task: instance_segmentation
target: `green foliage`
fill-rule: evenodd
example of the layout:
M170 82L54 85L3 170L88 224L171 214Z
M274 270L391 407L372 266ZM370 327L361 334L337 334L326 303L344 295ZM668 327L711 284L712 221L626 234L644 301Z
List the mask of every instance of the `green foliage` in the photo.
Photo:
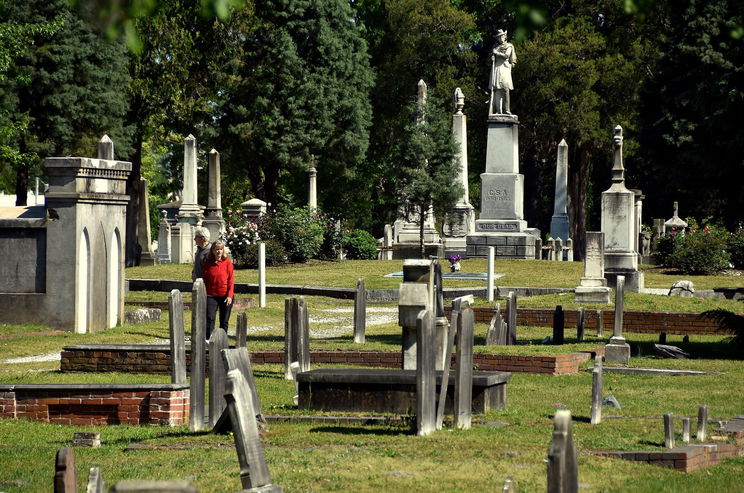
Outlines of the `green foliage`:
M258 236L258 225L256 222L249 220L248 215L239 209L227 209L225 217L225 232L220 235L220 239L224 242L230 253L234 262L238 265L247 265L247 252L250 246L256 243Z
M730 235L728 242L727 249L731 257L731 262L736 269L744 269L744 227L740 225L735 232Z
M665 265L677 269L687 274L699 275L716 273L728 268L730 261L730 254L726 251L729 234L724 228L705 222L702 227L698 226L693 219L688 219L689 230L681 234L675 231L668 234L673 238L673 248L671 253L667 256Z
M451 123L436 97L429 96L424 105L415 102L409 105L409 124L405 126L397 146L399 165L396 171L400 194L400 205L404 207L409 217L417 217L422 231L430 206L437 213L441 214L457 200L464 191L456 178L460 164L456 161L457 151L450 127ZM424 255L423 233L420 239L421 255Z
M282 244L275 240L268 240L263 242L265 246L266 259L265 257L266 266L276 266L286 263L288 259L286 252ZM254 269L258 268L259 262L259 243L252 243L246 247L242 256L238 258L239 262L236 266L240 267Z
M339 250L343 247L344 237L344 232L340 226L340 222L322 212L318 212L323 221L323 241L318 256L318 258L326 260L335 260L339 258Z
M276 210L261 217L259 224L259 234L261 238L275 240L282 245L287 254L289 261L301 263L317 256L323 242L325 221L316 211L307 207L295 208L282 204Z
M354 229L345 236L344 241L344 248L347 254L347 258L351 260L373 260L377 258L377 240L367 231L358 229Z

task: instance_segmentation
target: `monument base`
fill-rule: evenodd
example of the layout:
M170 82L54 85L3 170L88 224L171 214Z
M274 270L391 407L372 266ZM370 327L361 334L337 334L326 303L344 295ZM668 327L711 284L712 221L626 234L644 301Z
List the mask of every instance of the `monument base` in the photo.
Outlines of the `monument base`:
M468 258L484 258L488 256L488 247L494 247L496 258L535 259L535 242L536 238L532 235L524 232L510 233L481 233L477 232L466 237L466 253Z
M637 271L605 271L605 278L607 281L609 287L615 288L616 284L617 276L621 275L625 277L625 290L636 292L641 292L645 285L644 278L644 273Z
M421 259L420 246L417 241L416 243L395 243L392 247L392 258L396 260L407 259ZM424 243L425 253L425 257L428 258L431 256L442 257L443 253L442 243Z
M604 286L585 286L581 285L575 288L575 301L578 303L598 303L609 304L611 299L611 288Z
M139 266L151 266L159 264L159 257L152 252L146 252L142 251L140 255L140 259Z
M447 258L453 255L458 254L464 258L467 254L467 248L466 237L445 237L443 240L444 257Z
M630 357L630 346L625 341L624 337L615 337L613 336L605 347L605 361L609 363L618 363L627 365Z

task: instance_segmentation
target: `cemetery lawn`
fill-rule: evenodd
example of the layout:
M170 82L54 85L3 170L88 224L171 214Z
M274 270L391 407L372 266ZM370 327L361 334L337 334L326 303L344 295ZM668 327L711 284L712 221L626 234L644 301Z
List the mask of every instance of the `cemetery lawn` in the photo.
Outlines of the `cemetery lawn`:
M552 417L557 409L572 410L574 438L579 454L579 480L586 492L679 492L740 491L744 482L744 457L728 460L716 466L686 474L642 463L599 457L592 452L607 449L663 451L663 413L694 417L699 404L707 404L711 420L726 419L744 412L744 398L739 390L744 379L744 363L723 336L694 335L684 344L681 336L669 335L667 341L698 356L695 360L670 360L652 357L651 345L659 339L657 334L625 333L626 338L641 354L630 359L630 366L720 372L695 376L623 375L605 372L604 394L616 396L623 409L604 408L602 424L590 425L591 379L588 362L578 374L557 376L514 373L507 392L508 408L474 416L473 430L459 431L449 427L428 437L417 437L410 432L411 419L399 419L389 425L335 424L307 421L318 413L296 410L291 404L295 386L283 378L283 368L277 365L254 365L257 387L266 415L289 417L284 421L271 423L269 433L262 437L272 478L288 492L340 491L344 492L497 491L507 476L514 477L519 491L546 491L545 459L552 432ZM100 431L101 449L75 448L79 489L84 491L89 467L99 466L109 487L121 479L189 479L202 491L231 492L240 490L239 467L231 436L189 432L187 428L140 426L77 427L0 418L0 492L50 491L56 451L71 444L74 431ZM164 311L162 321L112 328L93 334L75 334L38 326L0 326L0 384L47 383L164 383L169 376L121 373L60 373L58 356L63 346L86 343L166 344L168 336L168 312ZM401 350L396 304L368 304L367 342L361 346L352 343L352 302L308 296L312 349ZM312 265L270 268L268 283L353 287L358 276L364 276L368 288L396 288L401 280L380 277L386 273L402 270L402 262L318 262ZM590 350L606 342L587 327L585 343L577 343L574 328L567 327L564 347L539 344L553 330L547 327L519 327L520 346L484 348L486 324L475 325L475 351L527 355ZM497 271L507 273L501 285L575 287L582 270L565 262L497 261ZM268 308L249 310L249 350L283 349L283 295L268 295ZM627 293L626 308L697 312L718 306L741 312L742 303L675 298ZM190 279L190 266L168 266L127 268L127 278ZM574 307L572 294L519 298L519 306ZM740 277L711 276L707 281L693 280L698 289L742 285ZM647 280L667 288L680 277L661 272L647 273ZM131 292L126 300L167 299L167 293ZM238 282L256 282L255 271L239 270ZM478 271L478 261L465 261L466 269ZM185 313L186 331L190 331L190 312ZM448 282L447 286L462 286L464 282ZM234 314L230 340L234 343Z

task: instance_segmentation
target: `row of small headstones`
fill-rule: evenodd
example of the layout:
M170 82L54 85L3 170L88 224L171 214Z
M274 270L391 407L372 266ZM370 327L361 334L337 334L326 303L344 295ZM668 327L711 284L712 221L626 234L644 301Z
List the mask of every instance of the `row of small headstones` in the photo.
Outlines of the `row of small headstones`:
M563 240L560 238L550 238L546 240L546 244L544 247L540 238L536 238L535 243L535 249L536 259L542 260L542 252L543 250L547 251L547 258L544 260L557 261L563 261L563 252L566 252L566 260L570 262L574 261L573 242L571 238L567 238L565 248L563 245Z
M517 297L514 292L510 292L506 297L506 311L504 316L501 315L501 304L496 304L494 308L494 315L491 320L486 337L486 345L516 345L517 326L516 322L517 312ZM552 344L559 345L564 344L565 320L565 313L559 304L554 311ZM585 335L585 307L579 307L577 315L577 340L583 343ZM597 337L603 337L603 318L601 310L596 310L596 327Z
M696 439L699 441L705 441L707 438L707 432L708 410L706 405L700 405L698 412ZM675 444L674 421L675 416L670 413L666 413L663 417L664 422L665 448L674 448ZM682 434L681 438L683 443L689 443L691 434L691 418L685 416L681 418L682 422Z

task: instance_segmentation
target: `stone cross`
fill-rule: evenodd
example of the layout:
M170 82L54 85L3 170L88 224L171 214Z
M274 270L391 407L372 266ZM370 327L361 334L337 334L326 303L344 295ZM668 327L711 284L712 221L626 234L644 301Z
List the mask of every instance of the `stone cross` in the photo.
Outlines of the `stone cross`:
M228 340L226 332L221 328L216 328L210 337L209 346L209 410L210 426L214 427L226 407L226 403L224 399L226 369L222 356L221 358L222 350L228 348Z
M554 420L553 439L548 451L547 486L548 493L578 493L578 467L577 454L573 443L571 415L570 410L557 410Z
M708 410L706 405L700 405L699 407L697 428L697 432L696 437L698 441L706 441L707 437L707 428Z
M170 338L171 360L171 382L175 384L185 384L187 380L185 349L185 341L182 296L180 290L174 289L169 296L169 320Z
M56 453L54 483L54 493L77 493L77 478L76 474L74 450L70 447L63 447Z
M246 347L247 343L247 339L248 317L246 311L242 311L237 314L236 331L236 348L242 347Z
M603 399L603 369L602 356L598 355L595 358L594 367L592 371L592 400L591 417L590 424L601 424Z
M510 291L506 298L507 307L506 308L506 314L508 330L508 334L506 344L509 345L516 345L517 337L517 297L514 292Z
M468 301L459 299L459 316L457 320L456 336L457 340L454 407L454 424L457 429L470 429L472 417L473 358L473 347L474 313ZM442 380L442 386L448 385L448 381ZM449 367L449 360L444 366ZM453 311L456 306L453 302Z
M232 349L223 349L221 354L225 369L228 372L236 369L240 371L247 384L252 397L254 410L258 425L263 431L268 431L268 425L263 413L256 387L248 350L244 347Z
M567 154L568 146L564 138L558 145L557 154L556 172L554 202L554 210L550 225L550 234L552 238L559 238L565 241L569 235L569 221L567 212L568 192L567 194L568 182L568 161Z
M674 427L673 416L670 412L663 415L664 425L664 430L665 438L664 443L666 448L674 448L675 444Z
M312 167L308 169L309 181L308 204L309 208L314 210L318 208L317 201L317 172L316 168Z
M103 480L103 476L99 467L93 467L89 469L88 485L87 483L86 493L106 493L104 481Z
M585 324L585 312L584 307L579 307L577 311L577 338L578 342L584 342Z
M565 320L565 315L562 309L562 305L558 305L554 311L553 320L553 345L564 345Z
M204 420L206 364L205 350L206 320L206 295L203 280L199 278L194 281L192 291L192 322L191 345L191 363L189 425L190 431L201 431L204 427Z
M416 403L415 408L417 435L422 436L430 435L435 429L436 421L436 346L433 314L431 310L421 310L417 316L416 335L417 339L416 364Z
M354 301L354 343L362 344L365 342L366 320L366 292L364 279L359 278L357 284Z
M233 432L240 468L240 478L244 490L266 492L281 492L282 488L272 484L271 477L265 458L263 447L261 443L256 416L255 404L247 383L240 370L235 369L229 371L227 375L226 390L225 396L233 426Z

